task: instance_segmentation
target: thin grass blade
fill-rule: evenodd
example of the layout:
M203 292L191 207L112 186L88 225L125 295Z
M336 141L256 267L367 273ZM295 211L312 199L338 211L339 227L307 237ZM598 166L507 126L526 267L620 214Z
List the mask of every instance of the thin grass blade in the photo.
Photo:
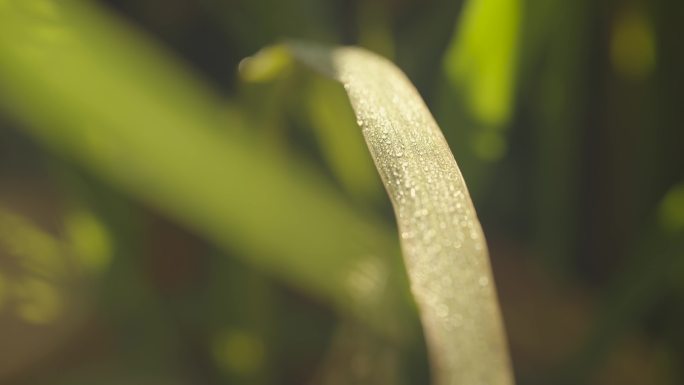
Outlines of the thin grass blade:
M393 205L401 237L401 244L413 294L417 302L426 336L434 383L440 385L501 385L513 383L506 342L484 236L465 183L454 158L438 126L416 90L402 72L387 60L362 49L349 47L333 49L300 43L291 43L294 55L307 64L341 82L347 92L370 151Z

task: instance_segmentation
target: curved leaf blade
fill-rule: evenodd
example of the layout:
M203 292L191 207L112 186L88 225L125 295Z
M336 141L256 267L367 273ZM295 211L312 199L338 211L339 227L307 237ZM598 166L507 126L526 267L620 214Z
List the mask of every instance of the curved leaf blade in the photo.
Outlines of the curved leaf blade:
M430 355L434 381L438 385L455 384L512 384L513 380L501 318L484 236L464 181L453 156L438 126L416 90L402 72L387 60L359 48L348 47L332 49L294 42L291 46L295 56L307 64L341 82L346 90L370 151L393 205L401 237L401 243L412 291L418 304Z

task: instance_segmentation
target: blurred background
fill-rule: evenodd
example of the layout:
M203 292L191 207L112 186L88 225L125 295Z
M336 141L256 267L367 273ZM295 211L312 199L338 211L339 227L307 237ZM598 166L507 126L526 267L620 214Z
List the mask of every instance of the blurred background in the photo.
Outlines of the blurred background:
M393 60L414 83L440 124L466 179L487 237L518 384L684 384L684 91L683 3L661 0L566 1L554 0L284 0L112 0L106 1L0 0L0 384L429 384L426 353L401 262L393 215L342 88L294 63L281 47L259 50L287 39L359 45Z

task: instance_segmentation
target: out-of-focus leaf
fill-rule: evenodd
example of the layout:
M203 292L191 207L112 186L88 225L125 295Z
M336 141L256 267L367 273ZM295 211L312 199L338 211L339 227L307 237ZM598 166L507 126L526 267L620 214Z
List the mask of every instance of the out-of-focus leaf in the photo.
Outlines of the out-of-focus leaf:
M241 78L247 82L264 82L271 81L283 72L291 63L291 57L283 46L273 46L262 50L256 54L247 59L242 61L239 68Z
M362 138L356 130L356 120L345 93L335 81L320 77L312 78L303 83L295 68L291 68L293 59L285 45L274 45L262 49L253 55L242 60L239 67L240 76L245 83L244 99L248 100L244 110L250 111L253 121L252 125L263 131L270 131L271 138L278 136L280 144L287 144L284 136L287 128L283 126L286 119L283 115L299 108L304 104L306 117L315 137L323 158L339 183L356 200L366 203L376 201L381 195L381 185ZM269 83L264 87L258 88L257 83Z
M508 140L505 130L511 118L513 109L518 63L523 6L519 0L469 0L464 3L451 38L442 60L442 67L435 110L436 118L445 130L445 134L459 158L459 163L468 180L471 192L477 197L483 190L491 190L495 163L503 159L508 154Z
M380 195L380 183L364 144L363 139L356 131L356 121L345 94L336 83L328 79L320 78L312 81L308 100L308 107L314 130L327 161L344 187L354 196L365 201L372 201Z
M411 318L400 263L390 257L398 255L395 238L382 222L359 214L314 172L300 163L270 152L246 133L237 114L224 108L222 101L156 46L94 6L84 2L39 0L2 0L0 9L0 101L8 113L26 124L26 130L40 142L81 163L99 176L153 206L250 262L369 321L388 334L393 334Z
M404 74L388 61L366 51L355 48L332 49L293 42L293 53L303 62L341 82L348 94L370 151L395 209L405 261L414 296L418 304L430 355L435 384L509 384L513 382L505 338L484 237L466 186L452 154L440 130L418 93Z
M454 86L464 89L467 101L474 116L486 124L492 126L500 126L508 121L511 111L517 60L517 49L521 18L521 5L519 0L470 0L466 4L459 22L455 37L445 56L444 67L448 79Z

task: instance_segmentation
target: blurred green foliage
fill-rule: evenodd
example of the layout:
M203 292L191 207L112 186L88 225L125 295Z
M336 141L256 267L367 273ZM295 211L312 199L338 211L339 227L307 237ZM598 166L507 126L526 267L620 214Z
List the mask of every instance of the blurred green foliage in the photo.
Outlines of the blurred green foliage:
M684 382L682 259L683 103L682 5L665 1L616 1L468 0L463 2L394 0L354 1L273 0L201 1L110 0L106 1L0 0L0 289L0 382L4 384L157 383L173 384L428 383L426 359L399 256L392 216L342 90L296 66L276 50L240 66L242 59L289 37L336 44L359 44L393 59L416 85L442 127L469 185L490 245L518 383L677 384Z
M453 86L462 90L468 103L468 108L477 119L489 126L501 126L506 124L510 118L517 62L518 44L522 14L521 3L517 0L468 1L465 5L454 38L445 55L444 70L447 78ZM501 151L490 149L486 148L479 153L484 157L498 159L503 155Z
M89 7L38 1L42 5L53 5L56 19L51 27L64 34L59 42L37 41L36 52L24 52L31 42L17 38L5 39L2 46L5 53L3 80L10 92L7 104L29 121L31 132L48 145L69 153L107 179L174 216L227 247L302 286L343 306L366 306L358 314L379 320L387 317L381 314L371 315L380 306L400 307L396 294L404 289L388 291L383 288L388 275L397 276L396 248L384 226L360 214L342 200L311 171L296 161L271 153L244 131L238 111L232 112L179 69L154 53L154 48L129 36L129 32ZM35 29L28 4L21 2L8 5L17 7L15 13L7 12L3 36L30 36ZM378 283L372 292L351 293L364 296L363 301L349 297L348 283L361 267L369 263L379 264ZM383 330L394 333L389 319L382 320ZM301 203L282 205L284 201Z

